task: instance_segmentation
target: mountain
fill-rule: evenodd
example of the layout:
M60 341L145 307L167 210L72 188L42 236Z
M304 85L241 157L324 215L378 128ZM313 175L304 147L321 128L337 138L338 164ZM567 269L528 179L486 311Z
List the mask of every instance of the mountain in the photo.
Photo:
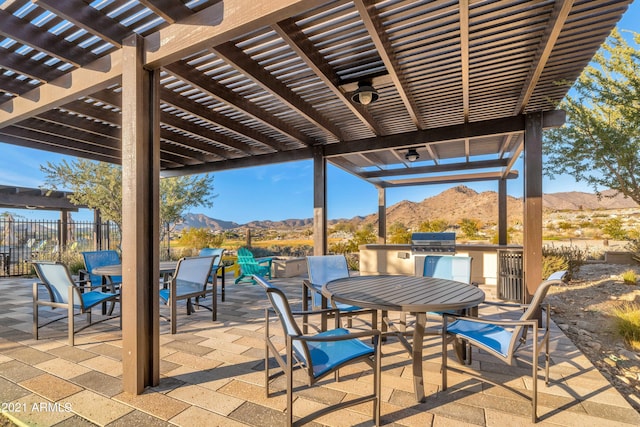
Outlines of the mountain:
M612 209L621 209L636 208L639 206L632 199L626 198L620 194L614 197L615 191L613 190L602 191L600 196L591 193L575 192L567 192L547 194L543 195L543 206L548 209L557 210L589 210Z
M241 227L240 224L230 221L225 221L211 218L203 214L190 214L192 213L186 215L182 223L176 227L177 231L178 231L184 228L208 228L215 231L219 231Z
M446 190L439 194L419 202L401 201L387 208L387 224L402 223L410 228L428 220L445 219L451 223L456 223L464 218L477 219L485 224L498 222L498 194L492 191L478 192L463 185ZM638 208L638 204L620 195L613 197L614 191L608 190L601 193L601 197L595 194L579 192L562 192L543 195L543 208L548 211L621 209ZM209 218L202 214L187 214L181 227L209 228L216 231L247 227L254 229L300 229L312 227L313 219L289 219L281 221L262 220L243 224ZM523 199L507 196L508 223L522 221ZM357 227L363 223L376 225L378 220L377 214L372 214L365 217L355 217L348 219L337 219L328 221L330 225L340 222L352 223Z

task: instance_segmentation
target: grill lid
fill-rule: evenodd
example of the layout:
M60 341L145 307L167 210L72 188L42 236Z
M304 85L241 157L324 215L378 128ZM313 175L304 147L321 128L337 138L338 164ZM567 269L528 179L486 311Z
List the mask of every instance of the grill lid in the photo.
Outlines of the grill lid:
M455 252L455 232L419 232L412 234L411 249L414 252Z

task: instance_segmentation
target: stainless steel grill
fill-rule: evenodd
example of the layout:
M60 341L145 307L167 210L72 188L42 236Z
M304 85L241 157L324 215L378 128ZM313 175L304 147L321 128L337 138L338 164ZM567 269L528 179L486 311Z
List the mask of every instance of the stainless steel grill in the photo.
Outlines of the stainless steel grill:
M451 232L421 232L412 234L411 249L414 260L415 270L414 274L421 277L423 274L425 259L427 255L454 255L456 251L455 233Z
M456 238L454 232L422 232L418 233L413 233L411 241L411 250L414 255L439 254L454 254L456 250Z

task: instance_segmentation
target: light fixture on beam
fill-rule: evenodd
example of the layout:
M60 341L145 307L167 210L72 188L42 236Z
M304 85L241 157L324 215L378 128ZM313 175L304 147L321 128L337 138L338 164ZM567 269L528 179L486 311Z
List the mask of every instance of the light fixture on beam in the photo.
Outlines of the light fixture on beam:
M405 159L409 161L409 162L413 162L417 161L420 157L420 156L416 149L414 148L410 148L405 155Z
M375 88L372 85L371 81L366 80L358 82L358 88L351 96L352 101L366 106L376 101L379 97L379 95Z

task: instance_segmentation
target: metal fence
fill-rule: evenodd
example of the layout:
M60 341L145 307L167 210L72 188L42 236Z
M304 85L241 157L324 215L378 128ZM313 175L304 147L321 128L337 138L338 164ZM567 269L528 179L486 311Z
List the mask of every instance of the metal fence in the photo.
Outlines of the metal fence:
M31 274L30 262L37 259L56 260L63 260L65 253L79 253L83 251L109 249L115 249L120 242L119 230L115 224L107 222L101 223L76 221L66 222L59 220L22 220L4 217L0 217L0 276L17 276Z

